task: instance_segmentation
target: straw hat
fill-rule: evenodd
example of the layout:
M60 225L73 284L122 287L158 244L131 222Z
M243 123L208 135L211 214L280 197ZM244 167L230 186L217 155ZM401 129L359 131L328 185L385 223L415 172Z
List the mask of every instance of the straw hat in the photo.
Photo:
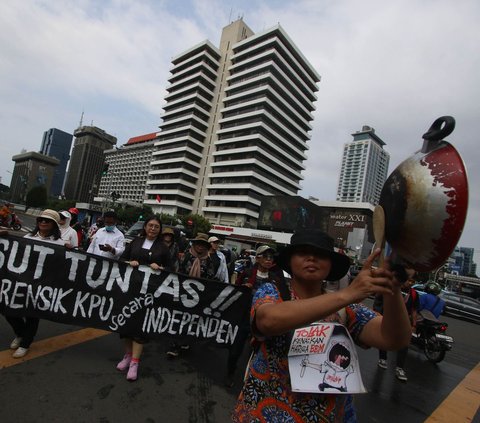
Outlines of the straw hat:
M60 216L58 212L54 210L50 209L46 209L36 218L45 218L54 221L59 227L60 220Z
M210 246L210 244L208 240L208 235L204 233L202 233L198 232L195 238L189 240L193 243L204 243L208 245L209 248Z

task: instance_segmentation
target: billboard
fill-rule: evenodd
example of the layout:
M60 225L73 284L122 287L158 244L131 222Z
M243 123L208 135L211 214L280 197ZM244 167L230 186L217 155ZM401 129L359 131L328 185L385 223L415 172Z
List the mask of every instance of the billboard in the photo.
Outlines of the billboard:
M258 229L293 233L301 229L310 229L317 228L329 234L334 240L336 247L355 250L360 253L369 249L374 241L373 236L372 223L373 209L362 207L342 207L340 203L338 206L319 206L299 196L263 196L258 223Z
M302 229L318 228L326 232L328 229L328 223L330 210L317 206L311 202L299 196L263 196L258 223L258 229L289 232L293 233L297 230Z

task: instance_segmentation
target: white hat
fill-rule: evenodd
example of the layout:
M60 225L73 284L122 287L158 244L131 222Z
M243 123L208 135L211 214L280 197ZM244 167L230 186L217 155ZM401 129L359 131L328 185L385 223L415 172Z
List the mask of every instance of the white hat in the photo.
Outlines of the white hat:
M274 254L275 250L273 248L267 245L261 245L263 246L258 247L256 251L256 255L261 255L267 251L271 250Z
M67 211L62 210L62 211L59 212L60 216L62 217L62 216L66 219L71 219L71 214Z
M212 236L208 238L208 242L211 243L220 241L219 238L215 237L216 236Z

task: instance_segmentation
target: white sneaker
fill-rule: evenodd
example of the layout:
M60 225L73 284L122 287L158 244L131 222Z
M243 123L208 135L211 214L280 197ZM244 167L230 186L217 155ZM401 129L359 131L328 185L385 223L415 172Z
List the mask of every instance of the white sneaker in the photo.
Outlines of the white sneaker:
M11 343L10 345L10 349L14 349L15 350L19 347L22 340L22 338L20 337L15 337Z
M384 359L380 359L377 364L378 366L379 367L383 369L387 369L387 361Z
M13 358L20 358L24 357L27 353L28 352L28 348L18 347L14 353L12 355Z
M395 371L396 378L402 381L406 382L408 379L405 372L403 368L397 367Z

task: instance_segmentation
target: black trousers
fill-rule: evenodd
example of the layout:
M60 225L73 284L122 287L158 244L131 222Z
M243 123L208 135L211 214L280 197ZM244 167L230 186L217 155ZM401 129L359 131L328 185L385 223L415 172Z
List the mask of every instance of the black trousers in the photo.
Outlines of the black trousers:
M6 315L5 317L8 322L11 326L16 336L22 338L22 340L19 346L25 348L29 348L37 332L39 324L40 319L33 317L15 317Z
M398 351L397 350L396 365L396 366L404 369L408 351L408 346ZM379 358L382 359L386 360L387 358L387 352L382 350L379 350Z

